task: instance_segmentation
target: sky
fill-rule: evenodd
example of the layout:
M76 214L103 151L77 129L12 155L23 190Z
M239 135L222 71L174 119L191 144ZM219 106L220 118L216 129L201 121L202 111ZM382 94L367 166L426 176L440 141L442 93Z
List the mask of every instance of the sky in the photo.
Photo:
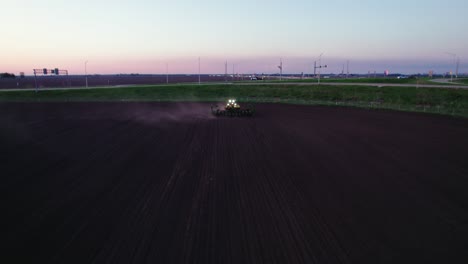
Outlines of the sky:
M231 1L209 0L188 1L184 0L161 1L157 0L92 0L71 1L55 0L24 0L20 1L0 0L0 21L2 28L0 35L0 72L25 73L29 76L34 68L57 68L69 70L70 74L84 74L86 65L88 74L138 73L163 74L198 73L198 58L200 58L201 73L208 74L224 73L227 60L229 73L278 73L279 59L283 59L283 73L312 73L314 64L322 53L321 62L329 66L323 72L340 74L348 60L350 73L382 72L388 70L392 73L426 73L430 70L441 73L455 70L456 58L460 60L460 73L468 72L468 17L468 0L453 0L449 2L430 0L400 0L388 1L366 0L361 1L339 0L320 1L310 0L269 1L263 0L250 1L244 0Z

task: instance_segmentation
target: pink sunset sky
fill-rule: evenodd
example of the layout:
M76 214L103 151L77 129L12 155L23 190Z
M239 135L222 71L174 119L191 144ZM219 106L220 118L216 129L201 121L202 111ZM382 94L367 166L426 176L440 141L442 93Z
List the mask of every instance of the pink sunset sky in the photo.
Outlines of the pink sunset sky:
M123 1L95 1L85 0L77 2L53 0L47 1L26 0L3 2L0 22L3 26L0 53L0 72L25 73L31 76L33 68L56 68L69 70L70 74L84 74L86 60L88 74L140 73L145 74L166 74L166 63L170 74L198 74L198 58L201 57L201 74L223 74L225 60L229 63L228 72L244 73L258 73L273 74L278 72L277 66L282 57L285 73L312 73L314 63L322 52L322 63L329 66L324 73L341 73L344 64L349 60L351 73L381 72L388 70L392 73L426 73L431 70L442 73L454 70L459 59L459 72L468 72L468 34L462 34L468 26L467 15L468 1L453 0L448 6L439 1L429 0L422 3L399 0L389 2L368 0L359 2L340 0L318 3L312 1L296 0L287 2L259 0L254 3L246 0L230 1L199 0L196 5L191 1L149 1L145 0Z

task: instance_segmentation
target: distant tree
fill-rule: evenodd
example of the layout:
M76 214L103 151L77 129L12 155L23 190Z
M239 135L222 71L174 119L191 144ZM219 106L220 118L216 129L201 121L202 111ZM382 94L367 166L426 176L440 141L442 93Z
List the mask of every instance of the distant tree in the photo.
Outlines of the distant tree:
M15 74L8 73L4 72L6 73L0 73L0 78L14 78L16 77Z

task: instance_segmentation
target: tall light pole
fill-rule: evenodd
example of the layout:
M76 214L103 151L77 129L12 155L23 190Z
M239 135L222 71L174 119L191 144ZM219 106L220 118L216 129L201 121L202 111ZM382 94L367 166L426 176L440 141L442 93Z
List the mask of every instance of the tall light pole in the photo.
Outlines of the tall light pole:
M88 88L88 81L87 70L87 66L88 60L86 60L85 63L85 78L86 88Z
M198 81L200 86L201 82L201 67L200 56L198 59L198 74L199 72L198 76L199 74L198 78L199 76Z
M281 58L280 61L280 65L278 67L280 70L280 82L282 79L283 65L282 60Z
M316 72L317 66L316 65L316 61L314 61L314 78L316 78L317 77Z
M445 53L451 56L453 56L456 70L456 78L458 78L458 69L459 59L456 54L447 52ZM451 78L451 82L453 82L453 72L454 71L450 70Z

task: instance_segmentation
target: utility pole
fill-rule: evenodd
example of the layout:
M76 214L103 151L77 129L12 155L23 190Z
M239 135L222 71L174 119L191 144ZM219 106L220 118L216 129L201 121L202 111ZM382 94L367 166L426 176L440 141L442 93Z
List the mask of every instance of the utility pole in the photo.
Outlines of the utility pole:
M201 67L200 56L198 59L198 76L199 74L198 78L199 76L198 80L199 86L201 83Z
M457 57L456 70L456 78L458 78L459 69L460 59L461 58Z
M327 68L327 65L323 65L322 67L321 62L321 58L323 54L322 52L319 57L319 65L317 66L315 61L314 63L314 75L315 73L317 68L319 69L318 76L318 83L320 86L320 78L321 72L321 68Z
M321 66L322 68L321 62L321 58L323 54L322 52L319 57L319 69L318 80L318 84L320 84Z

